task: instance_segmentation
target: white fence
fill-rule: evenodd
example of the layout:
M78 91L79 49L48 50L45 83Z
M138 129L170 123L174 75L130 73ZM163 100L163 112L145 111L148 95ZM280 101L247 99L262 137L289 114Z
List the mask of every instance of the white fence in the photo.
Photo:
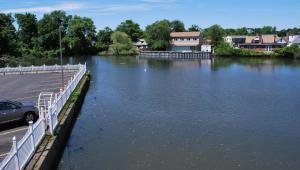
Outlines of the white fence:
M8 67L0 68L0 74L6 75L7 74L21 74L34 73L51 72L60 72L62 68L64 72L79 70L82 65L78 64L80 65L67 65L59 66L61 65L45 66L47 65L39 66L35 66L21 67L23 66L15 67Z
M86 64L84 65L78 64L80 65L68 65L64 66L64 69L69 70L78 70L74 77L68 82L63 91L60 92L58 96L55 94L55 99L53 103L48 108L48 110L40 110L43 114L40 114L39 118L34 124L30 124L28 130L21 140L17 142L15 136L13 139L13 145L10 151L4 160L0 164L0 170L19 170L24 169L26 165L29 161L46 133L46 129L49 129L50 134L52 134L57 126L58 122L58 117L60 112L74 90L86 72ZM59 66L41 66L37 67L29 67L7 68L0 68L0 73L5 73L20 72L29 72L52 71L58 71L62 68ZM40 115L46 115L48 115L44 117ZM47 112L45 114L43 112ZM3 72L1 71L6 70Z

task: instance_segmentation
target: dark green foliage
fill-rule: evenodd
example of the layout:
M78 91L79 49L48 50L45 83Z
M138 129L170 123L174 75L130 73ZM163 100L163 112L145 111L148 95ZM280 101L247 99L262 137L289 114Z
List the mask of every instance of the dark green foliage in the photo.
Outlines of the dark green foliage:
M166 50L169 44L170 38L171 29L170 26L170 22L167 20L160 20L162 21L157 21L154 23L146 27L146 40L148 43L150 48L154 50Z
M300 49L298 45L292 45L292 46L279 49L276 49L275 51L279 56L284 57L296 58L300 58Z
M26 13L24 14L15 14L15 17L17 21L18 26L19 26L17 34L18 39L18 43L19 43L21 47L29 48L33 48L34 44L34 38L37 38L38 34L37 21L36 17L34 14Z
M139 24L135 23L131 20L127 20L123 22L115 29L118 31L126 33L130 37L133 42L136 42L140 37L141 39L143 35L143 31L140 28Z
M188 27L188 31L191 32L200 31L201 30L199 26L197 25L192 25L189 29Z
M205 37L211 40L212 44L212 45L217 46L221 44L224 40L223 41L223 37L225 33L223 28L219 25L214 25L210 27L206 29L205 29L204 33Z
M112 33L113 33L113 30L111 28L107 27L106 26L103 30L99 30L99 31L97 35L97 40L96 45L95 45L97 50L101 52L103 51L107 51L109 47L109 46L112 42L110 38Z
M69 21L71 18L71 16L67 16L65 12L63 11L54 11L49 14L45 14L41 20L40 19L38 23L39 41L39 46L46 50L51 50L60 48L59 47L59 27L61 26L62 39L63 38L65 37Z
M170 23L170 28L172 32L184 32L185 31L185 27L183 22L179 20L175 20Z
M92 20L89 18L77 16L74 16L69 22L67 30L67 34L64 38L64 41L67 46L69 50L71 55L91 54L95 53L95 49L93 45L93 43L96 39L96 29Z
M14 20L12 16L9 14L4 14L0 13L0 56L3 55L17 55L16 31L14 26L13 25Z

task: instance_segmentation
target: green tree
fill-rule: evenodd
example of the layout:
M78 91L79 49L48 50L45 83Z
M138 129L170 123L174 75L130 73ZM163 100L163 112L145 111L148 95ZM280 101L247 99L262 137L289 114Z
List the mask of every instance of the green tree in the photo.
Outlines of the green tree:
M98 34L97 35L97 41L95 47L96 45L97 50L101 52L102 51L107 51L109 47L110 44L112 43L110 38L112 33L113 33L112 29L108 27L106 27L102 30L99 30Z
M115 29L118 31L123 32L130 36L131 40L134 42L135 42L140 38L143 36L143 32L140 28L139 24L136 23L131 20L127 20L123 22L121 22L121 24Z
M248 31L246 27L244 27L236 29L236 35L248 35Z
M34 44L33 43L33 38L36 38L38 34L38 29L36 16L34 14L26 13L24 14L15 14L15 17L17 21L18 26L18 30L17 34L19 43L20 43L21 47L29 48L33 48Z
M170 35L171 31L170 26L170 22L167 20L160 20L162 21L157 21L154 23L146 27L146 39L148 43L150 48L154 50L166 50L169 45L170 39Z
M192 26L188 28L188 31L191 32L200 31L201 30L199 26L197 25L190 25Z
M0 56L5 55L16 55L17 53L16 32L15 28L13 25L14 20L12 16L10 14L6 14L0 13Z
M68 23L71 18L71 16L67 16L65 12L63 11L54 11L49 14L45 14L42 19L38 21L39 40L37 40L39 47L46 50L59 50L59 27L61 27L62 38L64 38L66 34L67 26L68 28Z
M89 18L77 16L74 16L69 22L69 24L67 30L67 34L65 38L64 37L64 42L66 43L69 50L72 55L91 54L95 52L93 44L96 39L96 28L94 25L93 21Z
M184 23L179 20L175 20L170 23L170 27L172 32L184 32L185 30L185 28Z
M223 38L224 36L224 32L223 28L219 25L214 25L210 27L206 29L205 30L204 35L209 39L211 40L213 45L216 46L220 45L224 40Z
M126 33L118 31L115 31L111 36L112 43L109 47L109 52L110 54L118 56L123 55L132 55L137 54L137 49L133 44L130 38Z

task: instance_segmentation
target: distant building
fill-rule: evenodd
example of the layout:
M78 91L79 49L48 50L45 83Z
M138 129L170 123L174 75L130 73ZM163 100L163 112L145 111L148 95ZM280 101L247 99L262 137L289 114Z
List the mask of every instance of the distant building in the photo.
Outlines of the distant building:
M285 46L285 44L279 43L276 41L280 38L278 36L274 34L269 34L271 35L264 35L250 36L246 36L246 39L244 44L239 44L239 48L252 50L263 51L272 51L277 48L281 48Z
M212 50L212 45L207 44L203 44L202 46L201 44L201 52L210 52L211 54Z
M203 36L201 32L173 32L169 35L171 36L171 40L170 45L171 47L171 51L184 52L200 51L201 49L201 45L203 40Z
M135 47L136 45L139 50L144 50L148 49L148 44L145 39L138 39L138 40L135 44L134 42Z
M299 46L300 46L300 35L287 35L288 42L288 46L290 46L294 44L295 44Z
M242 36L237 35L233 36L228 36L224 37L224 41L228 43L231 47L238 47L239 44L244 44L246 40L246 36Z

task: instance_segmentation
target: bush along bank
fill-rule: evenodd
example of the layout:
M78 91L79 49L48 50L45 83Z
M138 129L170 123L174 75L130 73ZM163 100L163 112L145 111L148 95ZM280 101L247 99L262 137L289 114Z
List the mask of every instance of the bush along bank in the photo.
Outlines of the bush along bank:
M242 49L238 49L230 47L230 45L226 43L223 43L221 44L215 48L215 56L228 57L273 57L292 58L299 58L300 60L300 50L299 46L295 45L288 47L276 49L273 51L258 51Z

